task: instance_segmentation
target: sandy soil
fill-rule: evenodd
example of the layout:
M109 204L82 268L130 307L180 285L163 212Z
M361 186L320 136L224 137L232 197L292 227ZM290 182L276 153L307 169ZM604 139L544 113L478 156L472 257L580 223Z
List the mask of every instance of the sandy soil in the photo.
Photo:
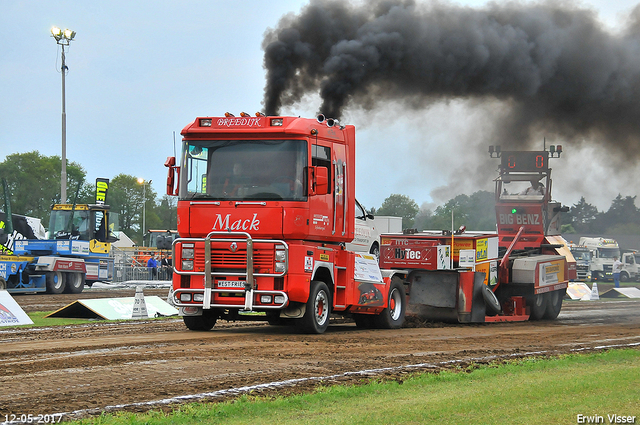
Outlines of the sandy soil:
M86 325L22 329L0 329L0 387L0 422L8 415L63 413L66 420L120 409L138 411L171 407L180 402L199 400L223 400L250 391L269 394L308 391L319 384L362 382L372 376L399 380L416 371L435 371L474 362L478 363L529 355L547 356L584 349L597 350L613 346L640 346L640 300L565 301L558 320L551 322L498 323L469 325L412 322L413 326L397 330L360 330L349 320L335 319L324 335L305 335L286 327L274 327L254 322L228 323L222 320L209 332L188 332L180 319L115 322L96 321ZM53 311L80 298L125 297L134 296L134 289L117 290L90 290L78 295L18 295L14 297L25 311ZM145 289L145 294L166 297L168 289Z

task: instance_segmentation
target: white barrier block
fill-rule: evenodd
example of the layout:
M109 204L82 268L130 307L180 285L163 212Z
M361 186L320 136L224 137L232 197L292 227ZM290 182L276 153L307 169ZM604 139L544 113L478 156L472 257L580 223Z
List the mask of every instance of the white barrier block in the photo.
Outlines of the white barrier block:
M3 289L0 293L0 326L10 326L28 324L33 324L33 322L17 303L9 293L9 292Z

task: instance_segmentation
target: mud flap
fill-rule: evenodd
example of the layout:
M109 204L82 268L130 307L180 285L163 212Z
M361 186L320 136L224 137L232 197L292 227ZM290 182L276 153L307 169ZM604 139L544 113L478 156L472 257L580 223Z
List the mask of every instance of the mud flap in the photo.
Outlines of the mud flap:
M476 272L469 272L463 280L460 273L456 272L432 271L418 271L410 275L409 303L407 314L417 316L429 320L435 320L450 321L462 323L481 323L485 321L486 308L483 294L484 278L484 273Z
M456 306L458 287L458 272L430 271L417 271L410 274L409 279L409 296L407 308L407 316L415 316L427 320L435 320L451 322L458 322L458 316Z
M456 308L456 304L458 288L458 272L438 272L418 271L410 275L410 281L409 304L440 308Z

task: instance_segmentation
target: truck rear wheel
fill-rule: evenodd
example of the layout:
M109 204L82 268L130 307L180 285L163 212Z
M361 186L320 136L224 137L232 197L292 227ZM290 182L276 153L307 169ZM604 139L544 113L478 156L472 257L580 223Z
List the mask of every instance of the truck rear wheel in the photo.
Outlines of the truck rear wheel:
M7 288L7 283L5 279L1 277L0 278L0 290L6 290Z
M558 290L547 293L547 305L545 313L543 318L549 320L553 320L557 318L561 309L564 296L566 292L566 289L562 290Z
M66 293L71 293L73 294L82 292L84 287L85 281L85 277L84 273L79 273L75 272L73 273L65 273L66 287L64 291Z
M60 294L64 292L66 287L65 276L66 275L59 271L55 271L51 272L46 272L46 292L52 294Z
M547 298L546 294L535 294L531 300L530 307L530 320L540 320L544 317L547 307Z
M196 331L209 331L214 327L216 323L218 318L218 314L217 310L203 310L203 314L200 316L183 316L183 320L186 326L189 330Z
M328 326L331 309L331 300L327 285L321 281L311 281L309 298L306 304L306 310L303 317L299 321L304 332L311 333L320 334L325 332Z
M406 306L406 296L403 283L396 279L392 279L389 291L388 302L388 307L383 310L379 315L372 317L375 327L382 329L396 329L401 327L404 323Z

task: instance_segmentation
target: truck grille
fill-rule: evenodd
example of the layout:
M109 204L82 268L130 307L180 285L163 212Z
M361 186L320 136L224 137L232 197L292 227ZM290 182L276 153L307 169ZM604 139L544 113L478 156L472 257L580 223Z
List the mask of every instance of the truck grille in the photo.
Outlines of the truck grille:
M246 269L246 251L231 252L227 249L218 249L212 248L211 255L211 266L213 270L230 269ZM274 264L274 250L254 250L254 258L253 256L254 269L272 269ZM205 264L205 259L204 250L197 250L195 254L195 270L204 270Z

